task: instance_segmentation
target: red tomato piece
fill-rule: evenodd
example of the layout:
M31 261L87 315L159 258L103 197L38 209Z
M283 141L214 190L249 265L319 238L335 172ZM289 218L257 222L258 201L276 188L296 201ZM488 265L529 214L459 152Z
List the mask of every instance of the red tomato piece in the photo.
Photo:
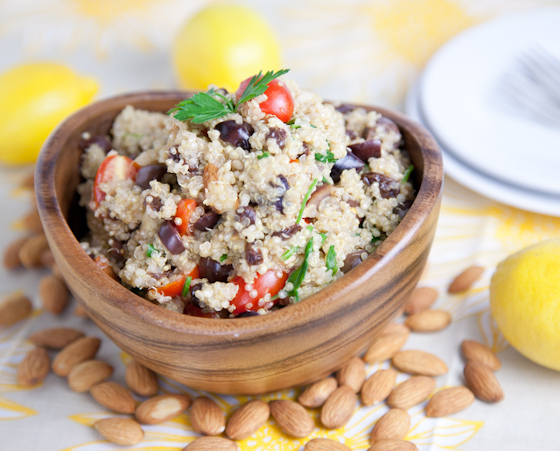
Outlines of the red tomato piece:
M123 180L128 179L135 180L136 174L140 167L139 165L129 158L121 155L113 155L106 158L99 167L95 178L93 192L94 198L97 206L105 199L106 193L100 189L99 185L102 183L117 179L118 180Z
M284 122L288 122L291 118L294 110L294 101L290 91L285 84L274 78L268 85L268 89L264 92L267 96L267 100L259 104L261 111L266 114L274 115ZM251 77L242 82L236 93L236 98L238 100L249 83L252 77Z
M249 296L250 292L245 289L246 284L242 277L237 276L230 282L240 286L236 296L231 302L236 308L232 313L236 315L248 311L255 311L259 310L258 301L268 293L274 296L283 288L288 278L289 274L283 273L281 278L277 278L275 270L270 270L255 279L252 285L253 289L257 291L257 296L253 298ZM252 304L251 308L247 308L247 304ZM274 299L274 304L278 301Z
M190 276L193 280L199 278L199 270L198 266L194 266L196 267L189 273L184 275L179 276L176 280L164 286L157 289L163 295L172 297L181 296L185 281L186 277Z
M179 225L175 224L177 229L181 235L192 235L193 233L189 227L190 223L190 219L197 207L197 202L193 199L183 199L178 204L176 213L175 217L181 219L181 224Z

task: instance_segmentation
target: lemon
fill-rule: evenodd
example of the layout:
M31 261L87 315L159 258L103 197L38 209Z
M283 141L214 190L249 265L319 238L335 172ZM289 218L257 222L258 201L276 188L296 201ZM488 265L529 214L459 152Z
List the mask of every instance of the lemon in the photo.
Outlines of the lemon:
M264 20L252 10L244 6L219 4L205 8L194 16L182 27L175 40L172 56L173 61L181 86L188 89L204 90L212 83L234 92L242 81L260 71L276 70L280 68L280 49L272 31Z
M71 69L59 64L42 62L20 65L9 70L0 75L0 162L12 164L21 164L34 162L44 141L57 124L71 113L89 102L97 91L98 85L94 80L76 75Z
M527 248L510 256L499 264L490 284L490 297L492 313L502 333L512 346L529 359L543 366L560 371L560 240L550 240Z

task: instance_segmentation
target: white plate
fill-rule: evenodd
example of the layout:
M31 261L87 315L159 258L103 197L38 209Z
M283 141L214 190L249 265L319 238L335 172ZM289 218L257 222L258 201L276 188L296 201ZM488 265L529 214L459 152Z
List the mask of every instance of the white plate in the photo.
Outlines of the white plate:
M514 185L508 184L492 178L461 162L445 147L441 143L438 136L434 133L442 151L445 172L463 185L484 196L511 206L538 213L560 217L560 196L542 193L524 189ZM420 104L419 87L423 80L420 80L417 85L408 91L405 108L408 116L426 126Z
M556 54L560 54L560 6L537 9L506 15L467 30L454 38L439 50L427 65L420 88L421 103L425 121L454 158L491 177L524 188L560 195L560 129L542 125L529 119L513 107L506 107L498 87L506 72L514 66L516 58L537 45L541 45Z

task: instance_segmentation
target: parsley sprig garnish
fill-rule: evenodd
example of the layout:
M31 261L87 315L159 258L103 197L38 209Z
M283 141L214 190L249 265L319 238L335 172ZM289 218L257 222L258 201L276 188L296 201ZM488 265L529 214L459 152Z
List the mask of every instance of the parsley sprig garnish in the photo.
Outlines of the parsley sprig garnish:
M249 83L243 92L238 102L238 105L248 101L263 94L268 88L268 84L273 80L289 72L289 69L283 69L277 72L269 71L261 78L262 72L261 70L259 74L252 77Z

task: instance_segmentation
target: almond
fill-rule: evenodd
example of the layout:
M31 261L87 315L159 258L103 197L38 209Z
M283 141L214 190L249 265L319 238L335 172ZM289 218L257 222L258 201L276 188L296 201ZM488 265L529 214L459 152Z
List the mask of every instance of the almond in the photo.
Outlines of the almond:
M53 255L51 250L50 249L46 249L41 252L40 257L41 264L46 268L50 268L52 269L55 264L54 256Z
M98 403L107 408L118 413L131 414L135 412L135 402L131 393L124 387L114 382L103 382L91 387L90 392L93 397Z
M415 289L411 295L406 303L404 311L407 314L416 314L429 309L436 300L439 294L437 290L433 288L429 287L420 287Z
M86 360L92 359L98 351L100 344L100 339L93 337L85 337L75 341L64 347L60 353L55 358L52 364L52 368L54 373L60 376L67 377L74 366Z
M434 332L445 329L451 322L451 316L448 312L441 310L427 310L422 312L409 316L405 322L410 329L415 332Z
M484 272L484 267L478 266L471 266L459 274L451 283L448 288L448 293L453 294L463 292L469 289L473 283L481 277Z
M474 394L466 387L458 386L460 387L452 387L441 390L433 395L426 407L426 417L443 417L460 411L471 405L475 399Z
M399 370L407 373L424 375L429 376L438 376L447 373L448 369L444 362L440 359L432 354L416 350L409 350L405 351L402 351L395 355L392 361L393 365Z
M408 338L408 334L398 333L393 333L389 334L384 334L375 339L374 341L363 357L364 361L370 364L384 361L391 358L399 352L406 342Z
M431 393L436 389L436 382L433 378L425 376L414 376L400 384L392 391L387 400L387 404L391 407L398 408L406 410L426 400Z
M37 233L43 233L43 229L38 211L34 209L29 212L21 218L21 223L24 229L30 232Z
M482 363L474 361L467 361L464 369L464 373L467 385L478 399L491 403L498 402L504 398L504 393L499 383L491 369Z
M203 184L205 189L208 189L211 183L217 182L219 178L218 173L218 168L214 165L210 163L209 163L204 167L203 174Z
M109 441L115 444L128 446L138 444L144 437L144 433L140 425L135 421L131 419L115 417L96 421L95 426L96 430L105 438Z
M19 267L21 263L19 256L20 250L29 238L27 237L17 239L8 245L4 252L3 261L4 268L9 269L13 269Z
M462 352L466 360L471 360L479 362L489 367L493 371L498 371L501 367L501 361L496 355L488 346L472 340L464 340L461 346Z
M267 422L270 415L270 409L267 403L259 399L255 399L247 403L234 412L227 424L226 435L233 440L243 440L251 436Z
M403 334L408 336L409 332L410 334L410 329L405 325L406 324L393 322L386 326L382 333L382 335L391 334L395 333L398 334Z
M314 438L308 442L305 446L304 451L352 451L349 447L337 441L325 438Z
M126 383L133 392L144 397L155 395L158 391L158 383L156 373L137 362L133 360L127 365L125 376Z
M326 400L336 389L338 385L336 380L332 377L327 377L307 387L300 395L297 401L304 406L310 408L316 408L322 406Z
M328 429L337 429L345 425L350 419L354 411L357 399L357 396L353 389L345 385L343 385L335 390L329 397L321 408L321 423Z
M74 366L68 375L68 384L72 391L79 392L85 392L90 390L94 385L103 381L111 376L113 372L113 367L105 362L97 360L86 360Z
M57 328L47 329L36 332L29 337L30 340L37 345L53 349L61 349L80 338L84 337L84 333L74 329L61 327L63 328Z
M31 171L31 172L24 176L23 177L20 182L20 187L22 188L34 190L34 171Z
M286 434L296 438L301 438L306 437L311 434L315 426L311 415L299 404L293 401L287 400L274 400L269 403L271 413L278 425Z
M196 439L186 446L182 451L239 451L239 446L234 442L230 440L224 438L218 437L201 437Z
M187 409L191 402L190 396L179 394L166 394L153 397L142 403L137 407L135 414L138 421L143 424L159 424L176 417L182 412Z
M205 435L213 436L221 434L225 429L225 419L224 414L219 406L212 400L206 397L198 397L192 403L190 415L191 423L194 430L199 433Z
M362 403L367 406L371 406L385 400L389 395L393 389L396 380L397 374L394 370L390 369L385 370L380 370L375 373L369 378L367 379L362 388L361 395Z
M32 386L41 383L45 378L49 372L50 368L50 360L47 351L43 348L36 348L30 351L19 365L17 371L16 377L17 383L21 386Z
M385 414L376 422L371 435L371 442L372 444L380 441L389 439L394 440L401 440L406 436L410 428L410 415L404 410L396 408L390 410Z
M408 441L402 440L382 440L377 442L370 447L368 451L418 451L418 448L412 443Z
M32 310L32 306L31 302L27 297L20 293L15 293L6 297L0 304L0 326L10 326L29 316Z
M29 238L22 246L19 251L18 255L21 262L24 267L28 268L41 267L41 260L40 256L43 251L48 248L48 243L46 238L44 234L39 234Z
M361 389L366 377L366 372L365 363L360 357L354 357L343 367L336 373L336 377L339 386L345 385L351 388L354 392L358 393Z
M68 304L69 297L69 293L65 283L56 277L51 275L42 278L39 284L39 296L46 311L56 315L61 314Z
M83 305L79 302L78 301L74 310L73 315L82 318L89 318L89 313L88 315L87 311Z

